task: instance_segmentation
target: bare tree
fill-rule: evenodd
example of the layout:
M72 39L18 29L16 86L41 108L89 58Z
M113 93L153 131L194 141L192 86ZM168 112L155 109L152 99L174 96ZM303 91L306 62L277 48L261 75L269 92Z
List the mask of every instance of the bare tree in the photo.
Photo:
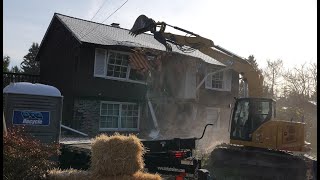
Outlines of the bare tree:
M302 98L306 100L310 98L312 94L315 90L316 84L313 83L317 81L316 78L316 69L314 70L315 72L311 72L310 68L306 67L306 63L305 63L300 66L292 69L287 70L283 75L289 90L290 90L290 94L295 94L301 96L300 98ZM312 68L314 66L311 66L311 70Z
M317 63L311 63L309 69L310 74L312 79L312 84L313 88L311 96L312 100L317 101Z
M267 66L264 70L263 73L265 82L264 82L266 86L270 89L271 96L274 98L278 91L278 87L276 87L280 84L280 80L282 76L283 62L281 59L279 59L274 61L270 60L267 60Z

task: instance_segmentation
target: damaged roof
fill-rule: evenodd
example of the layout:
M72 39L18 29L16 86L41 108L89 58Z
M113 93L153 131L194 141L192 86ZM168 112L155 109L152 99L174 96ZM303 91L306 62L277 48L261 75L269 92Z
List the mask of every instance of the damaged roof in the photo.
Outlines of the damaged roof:
M54 14L71 32L80 42L84 42L103 45L115 45L131 47L142 47L160 50L162 51L166 51L165 47L160 43L154 39L153 35L144 33L135 37L131 36L128 29L121 28L89 21L56 13ZM193 52L189 53L185 53L180 50L174 45L172 45L172 51L177 53L202 59L206 62L212 64L226 66L215 59L204 54L197 50Z

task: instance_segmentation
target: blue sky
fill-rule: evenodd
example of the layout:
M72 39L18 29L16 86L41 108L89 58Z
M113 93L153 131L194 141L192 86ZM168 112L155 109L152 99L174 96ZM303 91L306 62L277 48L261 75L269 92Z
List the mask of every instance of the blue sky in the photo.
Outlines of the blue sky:
M103 23L110 24L114 22L120 23L121 27L130 29L136 19L140 14L144 14L157 21L164 21L168 23L191 31L212 40L217 44L243 57L247 57L252 54L256 57L260 66L264 68L267 59L282 59L287 67L291 67L308 62L317 62L317 31L316 0L241 0L163 0L159 1L141 0L128 0L128 2L116 13ZM43 37L55 12L88 20L90 20L102 4L106 2L93 21L102 22L126 0L30 0L26 1L20 0L4 0L3 5L4 10L3 25L4 32L3 51L4 55L9 55L12 60L11 66L20 64L24 56L33 42L41 43ZM170 29L166 29L171 32L176 32Z

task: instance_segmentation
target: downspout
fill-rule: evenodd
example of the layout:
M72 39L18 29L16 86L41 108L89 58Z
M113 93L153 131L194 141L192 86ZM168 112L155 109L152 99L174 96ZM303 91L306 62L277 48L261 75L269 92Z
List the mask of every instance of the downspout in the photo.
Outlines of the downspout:
M157 120L152 104L149 98L147 96L148 105L152 118L155 129L156 130L151 130L150 134L149 135L151 138L156 139L158 136L159 138L160 130L161 129L159 129Z
M148 97L148 104L152 118L154 125L155 128L158 129L158 126L157 119L155 115L155 113L151 102Z

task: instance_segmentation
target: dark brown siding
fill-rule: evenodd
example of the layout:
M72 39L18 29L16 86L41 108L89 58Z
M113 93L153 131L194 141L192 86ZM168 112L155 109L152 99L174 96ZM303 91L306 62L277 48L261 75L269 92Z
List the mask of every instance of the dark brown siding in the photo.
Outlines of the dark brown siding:
M77 123L73 121L74 101L75 97L83 97L98 100L120 101L133 102L140 102L144 101L146 90L146 85L99 78L93 76L94 68L95 49L98 45L82 43L82 44L75 38L57 18L53 18L51 25L49 28L46 36L42 43L38 56L40 63L40 83L51 85L59 89L64 97L63 112L63 124L68 126L75 127ZM104 47L98 46L101 48L111 48L109 47ZM128 48L123 50L129 51ZM118 50L122 49L116 48Z
M121 81L106 79L98 77L94 77L95 46L91 45L82 45L80 52L80 57L77 72L74 74L76 75L75 86L76 88L74 94L79 97L93 97L97 98L101 100L124 101L136 102L145 100L146 90L147 90L146 85L142 84Z
M59 89L64 97L63 108L63 116L62 123L66 125L71 125L72 112L73 106L74 75L74 65L77 49L80 44L65 27L56 17L54 17L51 25L49 28L46 36L42 43L41 48L39 52L38 57L40 61L40 79L41 83L51 85Z

